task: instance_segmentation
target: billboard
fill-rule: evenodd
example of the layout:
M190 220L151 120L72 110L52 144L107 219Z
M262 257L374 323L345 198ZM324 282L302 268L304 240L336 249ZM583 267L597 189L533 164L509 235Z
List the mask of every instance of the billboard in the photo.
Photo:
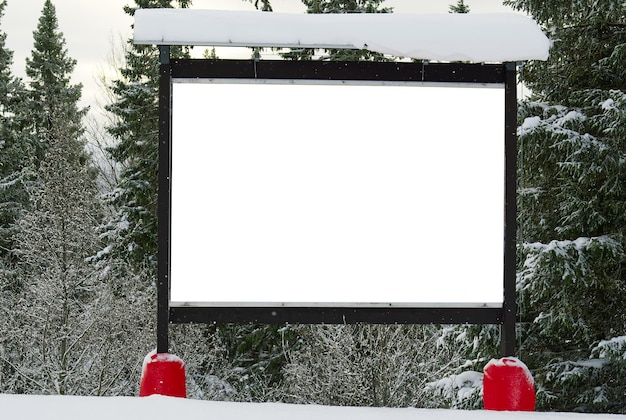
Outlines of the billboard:
M171 144L170 307L493 307L503 306L505 159L505 84L433 83L413 81L199 78L174 78L171 87Z

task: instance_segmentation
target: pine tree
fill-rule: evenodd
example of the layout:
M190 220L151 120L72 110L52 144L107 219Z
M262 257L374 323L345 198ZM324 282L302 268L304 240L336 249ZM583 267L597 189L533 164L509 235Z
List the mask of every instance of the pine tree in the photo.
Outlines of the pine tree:
M84 143L73 137L73 127L66 125L65 117L52 112L49 121L50 126L47 138L47 148L30 193L31 207L18 221L21 229L16 241L16 252L20 259L20 274L26 283L25 297L27 302L23 307L22 317L29 321L23 325L25 342L30 346L31 362L27 369L31 371L29 376L39 378L38 383L46 385L42 392L53 392L64 394L71 390L75 393L80 381L84 379L78 371L80 367L79 358L83 349L80 341L89 330L93 310L91 306L96 299L96 286L93 266L86 261L95 251L98 241L96 229L99 221L98 205L94 181L84 160ZM76 382L74 389L68 386L71 380Z
M301 0L307 8L307 13L313 14L330 13L391 13L393 8L387 7L382 7L383 0ZM371 52L366 50L329 49L324 51L320 58L324 60L341 61L389 61L383 54ZM294 60L312 60L317 52L315 49L309 49L293 50L281 54L285 59Z
M452 5L449 6L449 13L457 13L466 14L470 12L470 10L469 6L464 3L464 0L458 0L456 4Z
M137 268L145 265L156 268L157 243L157 213L158 113L158 47L142 45L134 45L129 41L130 46L127 50L125 68L121 69L122 78L115 80L110 88L115 98L115 102L105 107L116 117L116 123L107 129L118 143L109 149L110 156L122 166L118 188L111 193L109 199L116 213L105 229L109 247L105 248L110 254L133 262ZM124 11L132 17L136 8L171 8L173 2L169 0L136 0L136 7L125 6ZM186 7L191 4L191 0L177 0L179 7ZM172 57L180 56L184 52L179 48L172 48Z
M63 35L58 29L58 21L54 5L50 0L46 0L37 28L34 34L34 47L31 57L26 59L26 74L30 78L29 101L28 105L33 132L36 138L33 151L35 159L33 163L36 169L46 150L46 138L52 127L53 114L67 115L69 134L73 137L81 136L83 129L81 121L88 109L79 109L77 105L81 95L82 85L70 85L70 78L77 61L68 56Z
M13 53L5 47L6 33L0 33L0 392L5 388L1 385L10 382L15 376L15 369L7 358L6 349L14 349L14 342L22 337L19 330L12 322L11 310L14 306L14 294L21 289L21 281L15 269L15 259L12 253L14 246L13 236L18 232L17 221L27 201L27 197L22 182L22 169L27 154L27 150L20 125L22 118L22 100L25 96L23 82L13 76L10 69ZM0 18L3 16L7 1L0 1Z
M134 395L139 381L138 360L149 344L143 325L148 314L139 310L134 314L128 307L144 308L143 296L135 296L131 305L116 295L114 282L99 270L91 258L100 245L97 229L100 223L102 208L94 176L88 161L84 160L85 142L70 135L64 115L53 113L46 151L33 183L29 185L30 205L19 220L20 231L16 236L15 252L19 258L17 272L24 284L19 292L13 292L12 306L2 309L2 319L7 322L1 334L3 341L0 351L10 369L0 383L2 392L86 395Z
M93 318L98 284L94 281L93 266L86 260L96 249L98 242L96 229L100 215L94 180L86 153L81 118L86 113L77 106L81 93L81 85L70 85L70 77L76 62L68 57L63 36L59 30L54 5L48 0L44 5L34 37L34 47L31 58L27 59L26 73L30 78L30 87L27 93L30 124L28 128L36 140L31 149L33 154L24 171L28 174L27 188L29 205L20 215L13 253L18 257L18 274L23 284L22 288L13 291L12 305L5 314L10 321L11 328L6 330L11 338L19 331L21 337L10 345L3 343L5 361L16 373L11 391L58 393L81 392L86 372L86 340L95 322Z

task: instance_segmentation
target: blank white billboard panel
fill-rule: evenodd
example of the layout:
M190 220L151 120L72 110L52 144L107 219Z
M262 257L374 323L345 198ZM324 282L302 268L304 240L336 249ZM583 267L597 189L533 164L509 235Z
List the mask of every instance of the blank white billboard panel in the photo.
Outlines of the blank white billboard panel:
M434 306L501 306L503 299L504 169L504 87L438 87L409 84L305 84L296 81L279 83L189 82L174 80L172 98L172 172L170 305L226 306Z

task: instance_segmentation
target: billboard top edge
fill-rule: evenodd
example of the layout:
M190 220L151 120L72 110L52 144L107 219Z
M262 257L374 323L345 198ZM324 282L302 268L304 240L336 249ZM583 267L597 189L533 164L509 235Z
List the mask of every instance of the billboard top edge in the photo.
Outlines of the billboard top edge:
M477 64L453 62L449 63L403 62L333 61L248 60L247 60L174 59L168 64L170 76L174 79L233 79L304 80L347 81L416 82L453 83L486 84L505 84L507 69L504 64Z

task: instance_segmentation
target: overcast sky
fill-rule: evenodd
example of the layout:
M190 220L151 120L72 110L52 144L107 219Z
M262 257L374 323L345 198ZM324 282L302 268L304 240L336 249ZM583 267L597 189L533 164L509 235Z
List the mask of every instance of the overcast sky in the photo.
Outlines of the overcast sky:
M125 4L135 4L130 0L54 0L60 29L64 34L69 55L78 61L72 80L83 84L83 105L93 105L101 90L95 81L97 75L107 70L114 45L118 45L133 35L130 27L132 20L121 10ZM14 52L14 74L24 78L25 59L30 56L33 46L33 38L32 33L35 29L45 0L8 0L7 8L0 24L0 29L7 34L7 47ZM457 0L387 0L384 5L393 7L395 13L447 13L449 5ZM254 10L252 3L241 0L194 0L193 8L237 10ZM502 5L500 0L466 0L465 3L469 5L472 13L512 12L509 8ZM305 8L299 0L271 0L275 12L295 13L304 12Z

